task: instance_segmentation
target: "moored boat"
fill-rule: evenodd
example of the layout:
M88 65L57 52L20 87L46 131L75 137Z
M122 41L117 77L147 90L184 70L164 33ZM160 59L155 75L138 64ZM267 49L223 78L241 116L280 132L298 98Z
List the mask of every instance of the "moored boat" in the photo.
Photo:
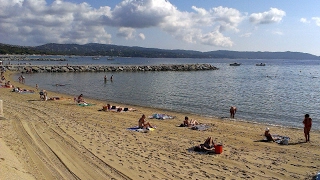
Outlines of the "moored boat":
M238 63L234 62L236 63L231 63L230 66L240 66L241 64L242 63Z
M94 60L99 60L101 58L97 56L96 56L91 58Z
M257 63L256 66L265 66L267 64L263 63Z

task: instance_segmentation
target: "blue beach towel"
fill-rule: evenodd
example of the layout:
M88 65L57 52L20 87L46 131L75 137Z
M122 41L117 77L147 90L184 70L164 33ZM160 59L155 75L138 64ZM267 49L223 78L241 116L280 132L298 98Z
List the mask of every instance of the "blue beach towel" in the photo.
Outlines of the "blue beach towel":
M315 180L320 180L320 170L316 176Z
M139 132L147 132L155 130L155 128L150 128L144 129L140 128L137 126L133 127L127 128L127 130Z

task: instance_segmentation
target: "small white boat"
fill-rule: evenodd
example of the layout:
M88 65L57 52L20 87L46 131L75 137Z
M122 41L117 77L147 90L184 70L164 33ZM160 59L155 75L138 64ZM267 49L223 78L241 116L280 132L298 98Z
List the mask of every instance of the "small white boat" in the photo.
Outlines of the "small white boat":
M112 57L108 57L107 60L114 60L114 58Z
M97 57L92 57L93 60L99 60L101 58L99 57L95 56Z
M265 66L267 64L263 63L257 63L256 66Z
M241 64L242 63L238 63L234 62L236 63L231 63L230 66L240 66Z

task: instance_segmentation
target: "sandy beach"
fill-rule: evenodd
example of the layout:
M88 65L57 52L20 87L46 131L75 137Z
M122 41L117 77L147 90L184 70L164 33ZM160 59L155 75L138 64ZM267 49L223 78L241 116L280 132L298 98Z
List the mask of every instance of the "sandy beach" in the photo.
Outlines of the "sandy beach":
M3 102L3 109L4 117L0 121L0 179L69 179L84 179L88 180L109 179L264 179L312 179L320 170L320 132L311 130L311 142L305 143L303 130L290 128L268 126L272 133L290 137L289 145L280 145L274 142L261 142L266 125L244 122L239 122L228 118L222 119L217 119L195 115L150 108L100 101L84 97L86 101L95 105L82 107L76 104L73 100L74 96L70 96L53 92L48 92L48 97L59 97L60 100L41 101L35 88L26 86L10 79L11 72L6 72L5 76L17 87L36 91L35 93L23 93L11 92L13 88L0 88L0 98ZM157 127L154 131L139 132L126 129L138 125L138 120L144 113L147 117L155 113L173 115L174 119L159 120L155 119L146 119L153 125ZM223 144L223 154L207 153L201 153L193 151L193 147L202 143L208 137L213 137L216 143ZM184 127L178 127L187 116L209 126L204 132ZM121 112L111 112L101 111L102 107L107 104L123 107L133 108L137 111ZM304 116L302 113L301 118L301 124Z

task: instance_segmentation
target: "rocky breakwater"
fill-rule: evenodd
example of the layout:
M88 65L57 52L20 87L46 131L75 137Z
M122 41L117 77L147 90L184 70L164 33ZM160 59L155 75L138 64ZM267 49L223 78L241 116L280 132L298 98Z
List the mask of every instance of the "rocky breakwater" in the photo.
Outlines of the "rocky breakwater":
M118 72L125 71L123 72L148 71L196 71L211 70L215 70L219 69L215 67L210 64L183 64L177 65L171 64L168 64L164 65L154 65L150 66L144 65L136 66L132 65L122 66L98 65L71 65L67 66L47 65L20 66L6 66L7 69L11 71L19 71L23 73L36 73L57 72L55 73L64 72Z

